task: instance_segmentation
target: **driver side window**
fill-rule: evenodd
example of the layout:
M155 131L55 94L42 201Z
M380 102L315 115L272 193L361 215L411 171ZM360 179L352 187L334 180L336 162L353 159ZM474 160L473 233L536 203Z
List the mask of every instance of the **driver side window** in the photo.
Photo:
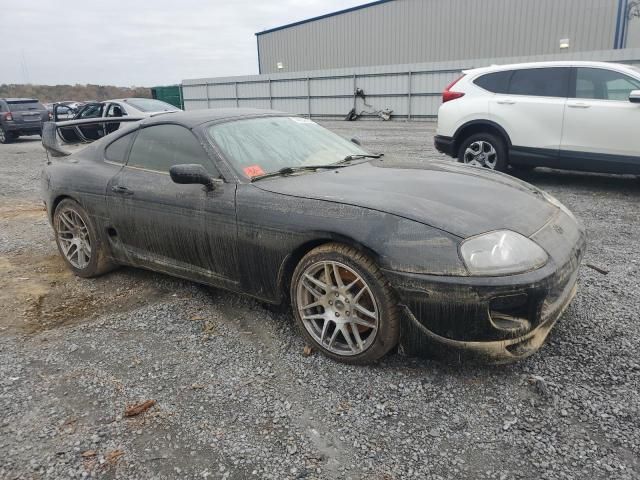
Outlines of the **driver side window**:
M632 90L640 89L640 81L634 79L624 74L610 70L598 68L577 68L576 77L576 91L575 98L607 100L624 101L628 101L629 95Z
M141 129L137 135L130 153L127 166L166 173L172 166L180 164L201 164L213 177L218 178L219 174L213 163L198 140L192 132L186 128L178 125L166 124L162 125L156 125Z

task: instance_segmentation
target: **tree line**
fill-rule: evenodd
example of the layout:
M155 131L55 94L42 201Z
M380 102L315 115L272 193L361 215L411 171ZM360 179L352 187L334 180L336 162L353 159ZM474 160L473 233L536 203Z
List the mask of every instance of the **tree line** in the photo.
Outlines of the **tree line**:
M95 100L99 101L118 98L134 97L151 98L151 90L146 87L119 87L115 86L87 84L65 85L0 84L0 98L5 98L9 97L18 98L34 98L43 103L50 103L60 101L80 101Z

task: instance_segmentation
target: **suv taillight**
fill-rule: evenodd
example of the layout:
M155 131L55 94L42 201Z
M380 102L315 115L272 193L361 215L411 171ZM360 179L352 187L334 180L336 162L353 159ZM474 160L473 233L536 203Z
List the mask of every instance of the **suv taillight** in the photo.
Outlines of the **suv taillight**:
M465 95L463 92L459 92L451 91L451 88L465 76L463 75L451 82L445 89L442 94L442 102L445 103L452 100L457 99Z
M4 120L7 121L11 121L13 120L13 116L12 116L11 112L9 112L4 114Z
M49 120L52 120L53 118L53 116L51 112L48 112L48 116Z

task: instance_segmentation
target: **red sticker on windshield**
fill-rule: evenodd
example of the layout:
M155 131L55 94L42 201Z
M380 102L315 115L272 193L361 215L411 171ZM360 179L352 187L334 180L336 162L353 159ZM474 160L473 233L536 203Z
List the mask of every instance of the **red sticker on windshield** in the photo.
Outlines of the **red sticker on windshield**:
M263 169L258 165L250 165L252 166L245 167L243 170L245 174L249 177L253 177L257 176L262 175L265 173Z

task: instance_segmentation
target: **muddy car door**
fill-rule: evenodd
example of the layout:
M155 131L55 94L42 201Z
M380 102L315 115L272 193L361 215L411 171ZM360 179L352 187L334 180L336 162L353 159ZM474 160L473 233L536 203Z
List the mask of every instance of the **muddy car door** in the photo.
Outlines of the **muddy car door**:
M229 288L235 288L237 280L235 194L236 184L218 181L213 189L197 184L178 184L173 182L168 172L172 166L180 164L201 164L213 178L219 178L219 173L195 135L188 128L173 124L160 124L142 128L138 133L131 148L126 166L108 183L107 192L111 229L109 233L114 250L129 263L142 266L148 265L175 275Z

